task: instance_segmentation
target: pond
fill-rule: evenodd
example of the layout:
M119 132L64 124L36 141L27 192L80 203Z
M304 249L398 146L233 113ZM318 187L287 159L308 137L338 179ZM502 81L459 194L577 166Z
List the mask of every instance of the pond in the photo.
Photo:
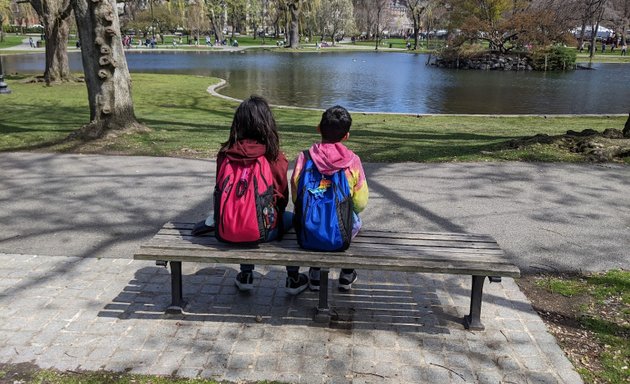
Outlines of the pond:
M422 54L379 52L318 52L298 53L282 51L250 50L233 52L139 51L127 51L127 60L131 72L169 73L190 74L223 78L229 83L220 93L241 99L253 94L260 94L274 104L319 108L340 104L354 111L367 111L405 113L536 114L602 114L627 113L630 106L630 64L593 64L594 70L579 70L563 72L503 72L441 69L426 65L429 56ZM43 73L44 65L43 54L7 56L3 58L5 73ZM82 71L80 53L70 53L70 64L73 71Z

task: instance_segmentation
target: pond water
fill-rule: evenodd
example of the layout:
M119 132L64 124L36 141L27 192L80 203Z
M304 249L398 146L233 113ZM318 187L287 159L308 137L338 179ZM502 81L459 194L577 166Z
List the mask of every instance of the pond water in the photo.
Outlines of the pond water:
M127 60L131 72L170 73L191 74L223 78L229 83L220 93L241 99L253 94L260 94L275 104L320 108L341 104L354 111L368 111L410 113L536 114L568 114L579 113L600 114L627 113L630 107L630 64L593 64L594 70L579 70L563 72L514 72L476 71L441 69L426 65L429 56L422 54L371 52L317 52L301 53L258 50L246 50L237 52L128 51ZM44 65L43 54L7 56L3 58L5 73L43 73ZM73 71L82 71L80 53L70 53L70 64Z

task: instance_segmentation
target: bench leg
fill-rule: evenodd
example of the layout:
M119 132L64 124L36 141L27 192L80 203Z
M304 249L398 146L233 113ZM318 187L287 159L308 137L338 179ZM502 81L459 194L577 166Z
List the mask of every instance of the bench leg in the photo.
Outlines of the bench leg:
M464 317L464 325L466 329L475 330L484 330L485 328L480 319L482 299L483 283L484 285L485 276L472 276L471 302L470 305L470 313Z
M184 309L186 305L186 301L183 299L182 280L182 271L181 262L177 261L170 261L171 271L171 284L172 302L170 306L166 309L166 314L182 314Z
M315 322L324 323L328 323L330 320L330 311L328 303L328 280L329 268L320 268L320 283L319 300L314 320Z

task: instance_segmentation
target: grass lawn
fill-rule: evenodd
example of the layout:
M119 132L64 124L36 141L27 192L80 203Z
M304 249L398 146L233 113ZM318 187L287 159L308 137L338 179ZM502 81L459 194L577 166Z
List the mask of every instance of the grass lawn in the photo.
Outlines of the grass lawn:
M1 96L0 111L0 151L32 150L72 152L191 157L214 157L222 142L226 140L236 103L208 95L206 88L218 79L184 75L133 74L133 95L136 114L139 120L153 130L148 133L112 136L95 142L63 142L66 136L89 121L87 91L83 82L47 87L42 84L26 83L20 78L7 76L6 81L13 93ZM551 135L564 133L569 129L577 131L589 128L601 131L607 128L623 129L626 117L516 117L424 116L377 114L367 114L356 112L348 146L367 162L408 162L483 161L517 160L536 161L583 161L579 155L543 146L533 146L519 150L498 150L497 145L511 139L542 133ZM315 129L322 112L296 109L273 108L279 127L283 149L290 159L319 139Z
M11 34L4 33L4 41L0 41L0 48L8 48L20 45L22 44L22 40L26 38L28 38L23 35L19 35Z

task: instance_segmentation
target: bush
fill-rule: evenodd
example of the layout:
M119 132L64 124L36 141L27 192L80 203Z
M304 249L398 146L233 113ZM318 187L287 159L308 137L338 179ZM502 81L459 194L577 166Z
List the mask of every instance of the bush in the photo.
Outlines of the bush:
M445 48L439 51L438 54L441 58L445 60L468 59L472 59L476 58L481 57L490 53L490 52L487 48L480 44L464 44L464 45L452 47Z
M576 62L576 50L560 46L551 46L549 47L541 48L534 51L531 56L532 67L536 70L559 70L574 69Z

